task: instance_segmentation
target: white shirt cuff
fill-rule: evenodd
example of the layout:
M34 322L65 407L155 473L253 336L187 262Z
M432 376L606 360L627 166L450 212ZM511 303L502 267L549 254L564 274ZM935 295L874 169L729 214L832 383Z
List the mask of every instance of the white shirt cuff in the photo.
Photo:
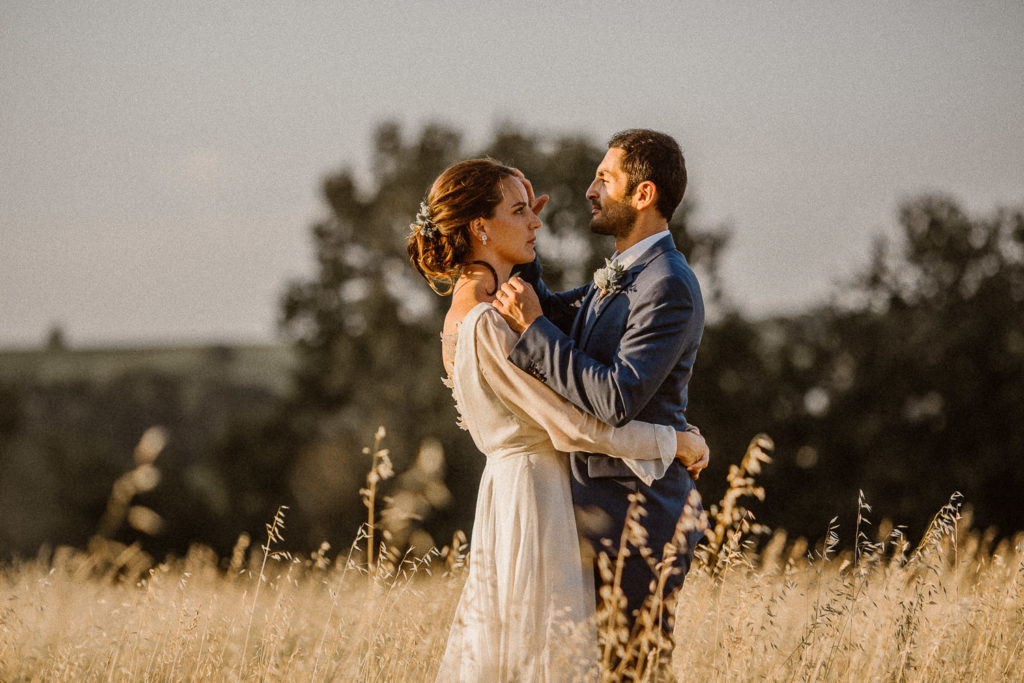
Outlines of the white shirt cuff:
M642 460L626 458L621 459L639 479L649 486L653 481L662 477L675 458L677 443L675 429L669 426L659 425L656 429L656 434L659 453L659 459Z

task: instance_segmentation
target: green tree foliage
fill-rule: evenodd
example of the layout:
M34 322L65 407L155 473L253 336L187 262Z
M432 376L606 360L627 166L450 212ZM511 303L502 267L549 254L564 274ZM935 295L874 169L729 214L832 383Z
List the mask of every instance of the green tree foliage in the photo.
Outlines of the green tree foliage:
M1024 448L1024 223L1021 211L997 210L989 217L969 218L952 199L926 196L907 201L900 209L901 240L896 244L879 241L869 268L837 296L834 305L787 318L753 322L730 316L710 329L701 351L692 401L694 418L706 431L717 453L737 453L748 434L762 429L776 438L777 459L765 477L770 500L761 509L765 522L804 535L821 536L825 520L837 513L850 523L861 488L878 513L919 532L954 490L963 491L979 525L994 525L1007 534L1024 527L1019 498L1024 486L1024 470L1017 461ZM722 471L712 469L708 476L713 489Z
M102 373L53 379L41 364L35 377L22 357L0 367L0 556L34 553L41 543L84 544L95 530L114 480L131 467L134 442L152 425L166 426L171 438L157 462L163 480L139 502L157 511L167 523L161 537L140 539L155 556L203 541L226 555L242 530L258 537L281 503L290 507L287 541L293 549L307 551L327 539L337 551L348 546L365 515L358 493L371 462L362 452L382 424L398 476L383 484L383 494L406 500L437 543L445 543L455 529L469 529L483 458L459 428L451 395L442 383L439 334L448 300L435 295L408 264L404 241L419 203L437 173L456 160L485 154L523 169L552 200L544 211L539 250L549 285L563 289L585 281L613 247L608 239L589 234L589 205L582 196L605 149L584 137L537 135L504 125L482 149L467 150L458 131L432 123L410 136L390 122L378 128L366 178L346 167L323 181L325 217L312 226L314 267L309 277L289 284L281 300L281 324L298 357L290 387L264 381L287 364L229 349L209 349L198 358L148 366L106 361ZM702 428L712 448L712 465L699 482L706 501L720 498L728 466L740 457L752 435L767 431L777 444L775 463L762 476L769 498L754 510L767 525L818 539L834 514L851 530L860 488L875 507L875 520L886 516L918 533L954 490L963 492L980 525L995 525L1005 534L1024 528L1020 496L1024 485L1024 294L1024 212L1004 209L982 217L969 216L950 198L926 196L907 201L897 214L902 233L896 242L879 241L868 267L826 306L769 320L749 320L730 307L716 274L727 233L694 229L689 198L670 225L677 243L699 272L710 317L691 385L689 418ZM437 509L448 493L431 485L438 464L435 443L444 451L451 506ZM62 368L76 361L75 351L53 349L47 357Z
M909 516L915 506L939 503L956 487L974 505L979 523L998 525L1004 533L1024 527L1024 514L1017 503L1024 488L1024 470L1017 461L1024 448L1024 213L997 209L991 216L968 217L952 198L927 196L906 202L899 211L902 239L897 252L884 242L878 245L870 268L861 279L862 306L835 315L832 336L847 348L831 358L852 366L857 381L844 392L832 390L838 401L861 420L846 420L865 463L859 469L869 478L875 499L898 501L894 516Z

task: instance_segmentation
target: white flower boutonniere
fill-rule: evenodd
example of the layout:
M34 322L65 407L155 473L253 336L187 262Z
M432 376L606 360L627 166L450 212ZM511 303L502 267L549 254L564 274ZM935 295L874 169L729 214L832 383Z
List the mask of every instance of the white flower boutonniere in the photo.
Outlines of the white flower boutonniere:
M614 293L620 290L627 270L617 261L612 259L606 259L606 266L594 272L594 281L595 285L600 291L598 298L599 301L609 294Z

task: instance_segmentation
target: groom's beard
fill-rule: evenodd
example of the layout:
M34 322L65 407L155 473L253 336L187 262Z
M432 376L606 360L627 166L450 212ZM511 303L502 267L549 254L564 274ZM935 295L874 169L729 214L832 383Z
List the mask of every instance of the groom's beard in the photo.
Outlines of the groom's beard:
M600 214L592 218L590 225L591 231L596 234L609 235L616 237L625 237L629 235L637 219L638 211L627 203L606 199L604 203L598 206Z

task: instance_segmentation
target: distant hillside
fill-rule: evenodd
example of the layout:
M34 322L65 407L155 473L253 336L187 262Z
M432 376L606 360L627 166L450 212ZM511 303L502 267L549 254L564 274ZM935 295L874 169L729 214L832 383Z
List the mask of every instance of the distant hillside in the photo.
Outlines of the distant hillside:
M71 349L0 350L0 381L23 379L39 385L81 380L102 383L113 380L128 371L151 370L174 376L187 376L199 373L223 373L228 380L239 385L265 388L280 396L288 390L295 355L287 345L209 345L130 348L126 347Z

